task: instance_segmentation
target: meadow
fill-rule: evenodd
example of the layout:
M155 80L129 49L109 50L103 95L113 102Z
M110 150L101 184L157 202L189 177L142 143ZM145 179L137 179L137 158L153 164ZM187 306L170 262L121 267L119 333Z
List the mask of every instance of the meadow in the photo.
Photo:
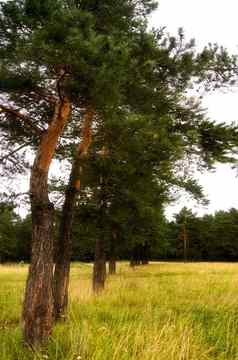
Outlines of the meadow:
M27 271L27 265L0 265L0 360L46 359L53 360L211 360L238 360L238 264L232 263L167 263L161 262L139 267L133 270L127 263L119 263L117 275L108 278L105 291L99 296L94 296L91 291L91 279L92 265L78 263L72 264L71 281L71 298L69 316L66 320L55 327L52 338L46 347L36 353L22 346L20 319L23 292Z

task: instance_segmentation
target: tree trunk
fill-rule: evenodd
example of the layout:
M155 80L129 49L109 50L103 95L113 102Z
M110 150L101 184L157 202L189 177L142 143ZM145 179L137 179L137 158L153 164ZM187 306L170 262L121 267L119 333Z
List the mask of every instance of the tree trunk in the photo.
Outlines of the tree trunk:
M54 316L56 320L64 318L65 316L68 303L68 293L70 269L70 263L72 248L72 241L71 236L74 213L75 205L80 187L80 178L82 171L82 161L87 155L91 140L92 124L95 113L92 109L88 109L86 112L82 128L82 139L77 151L75 160L72 166L69 183L65 195L65 200L62 213L58 237L55 268L54 277Z
M132 249L131 255L130 266L132 267L139 266L141 263L141 256L140 245L135 245Z
M150 249L148 245L149 244L146 244L142 246L142 265L148 265L149 263L149 257Z
M131 257L130 263L130 267L134 268L135 266L135 260L132 258Z
M106 213L106 194L105 179L102 174L100 177L100 181L99 200L98 198L99 204L99 211L100 227L99 236L96 241L95 248L95 254L93 272L93 290L96 294L100 292L105 288L106 272L106 258L105 239L105 235ZM102 153L102 157L106 155L106 153Z
M32 215L32 249L31 262L25 292L25 297L23 307L23 333L25 343L31 346L43 343L50 336L53 325L53 252L54 245L53 232L53 217L54 209L48 198L48 173L51 162L54 155L58 140L62 133L70 115L70 104L67 97L64 97L56 104L54 116L47 130L42 137L32 169L30 183L30 191Z
M116 274L116 246L117 234L115 228L112 232L112 237L110 245L109 263L109 274L111 275Z
M133 257L130 261L130 267L134 268L136 264L135 265L135 261Z
M142 265L148 265L149 263L148 259L143 259L142 261Z
M109 260L109 274L112 275L116 274L116 259L111 257Z
M186 226L187 225L183 224L182 235L183 239L184 253L184 262L187 262L188 258L188 235L187 231Z
M62 212L59 231L58 237L58 241L56 251L55 267L54 276L54 320L64 319L65 314L68 303L68 289L69 285L70 263L72 244L71 236L71 232L73 220L74 207L76 198L77 191L69 187L65 194L65 200Z
M105 285L106 275L106 259L105 254L104 241L100 238L96 240L95 253L94 265L93 270L93 290L96 294L100 292L104 289Z

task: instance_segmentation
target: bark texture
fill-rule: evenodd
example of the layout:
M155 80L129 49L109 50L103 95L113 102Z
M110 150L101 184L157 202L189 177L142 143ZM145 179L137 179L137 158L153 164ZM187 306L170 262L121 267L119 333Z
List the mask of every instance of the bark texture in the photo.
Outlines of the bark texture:
M70 269L70 263L72 248L72 242L71 235L74 213L75 204L76 202L78 193L80 189L80 179L82 171L82 160L86 158L92 139L92 124L95 113L92 109L88 109L85 115L82 127L81 135L82 139L77 151L74 162L72 166L70 178L68 186L66 190L59 232L58 237L56 257L54 277L54 316L56 320L63 319L65 316L68 303L68 293Z
M27 345L34 346L40 344L47 340L51 333L53 325L53 253L54 244L53 235L53 217L54 209L48 198L48 173L51 162L54 155L58 140L62 133L69 119L71 108L69 100L66 96L56 102L54 116L47 130L42 137L32 169L30 183L31 208L32 212L32 249L31 260L25 292L23 308L23 330L24 340Z

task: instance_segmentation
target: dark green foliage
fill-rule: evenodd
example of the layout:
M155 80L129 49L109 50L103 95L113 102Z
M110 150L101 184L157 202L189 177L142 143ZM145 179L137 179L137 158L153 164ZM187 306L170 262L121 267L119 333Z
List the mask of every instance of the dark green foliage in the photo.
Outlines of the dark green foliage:
M114 2L90 0L80 1L67 0L28 1L27 0L0 2L0 95L7 95L7 99L15 109L24 111L33 124L41 130L45 128L52 115L55 98L55 83L61 71L65 72L63 87L73 102L72 125L68 130L66 147L70 149L69 138L73 144L78 134L78 125L82 112L82 108L89 104L97 110L98 115L105 121L118 111L130 111L153 116L159 125L166 121L168 130L185 132L185 137L192 141L192 130L198 120L205 117L201 112L200 105L192 102L187 92L192 86L213 87L224 86L235 82L237 70L236 58L227 54L226 50L215 45L206 47L202 52L197 52L194 41L186 42L184 32L180 29L176 37L166 35L162 30L147 31L146 17L156 6L156 1L146 1L122 0ZM1 136L5 141L2 146L2 151L17 144L34 147L37 142L37 135L33 128L9 112L3 111L0 118ZM67 148L59 150L59 156L69 156ZM23 156L19 156L19 163L22 163ZM223 154L220 147L220 159Z
M115 210L111 209L112 213L107 219L115 222L107 225L106 235L108 242L112 237L112 232L116 223L117 238L116 247L118 259L130 259L134 248L141 261L145 252L149 250L148 256L150 260L162 259L167 260L183 259L183 245L181 237L182 226L185 222L188 235L188 260L221 261L238 261L238 209L232 209L228 211L219 211L212 215L197 216L190 210L184 209L177 215L175 221L168 222L158 208L157 214L147 213L139 213L126 206L126 200L122 207ZM31 227L31 221L29 216L21 220L14 212L14 208L11 204L1 203L0 240L0 256L1 262L29 261L30 255ZM72 260L93 261L94 255L94 246L96 238L100 233L98 226L97 209L88 202L83 202L77 212L73 232L73 249ZM111 249L107 244L107 253ZM144 245L148 247L143 250Z
M29 261L30 253L31 226L30 219L29 217L23 220L15 213L13 204L8 202L1 202L0 207L0 262L26 261L25 260Z
M16 253L16 237L15 222L17 219L17 217L14 212L14 208L15 207L10 204L5 203L1 203L0 206L0 260L1 262L8 261L11 257L12 255Z
M235 208L228 211L219 211L212 215L205 215L202 217L198 217L189 210L185 208L176 216L176 221L168 224L170 251L170 257L181 259L183 258L183 245L181 236L182 227L185 225L188 237L188 260L206 260L237 261L238 259L238 244L237 240L238 234L238 212Z
M155 1L119 1L112 4L109 0L104 2L92 1L30 1L24 0L13 1L0 1L0 105L7 104L7 108L14 109L15 113L2 108L0 116L1 140L1 150L5 153L19 145L35 148L42 130L46 128L52 116L56 98L56 93L61 87L61 97L65 91L73 103L71 127L68 131L66 140L69 148L69 138L73 144L76 138L83 109L89 105L95 108L100 117L104 111L110 112L122 102L125 84L129 73L134 39L131 33L139 31L144 27L145 17L155 6ZM24 155L16 153L18 164L23 164ZM3 161L4 166L9 165L11 157ZM25 120L16 114L25 114ZM64 152L59 150L59 154L67 156Z
M16 241L17 239L16 245L17 249L16 250L16 260L19 261L24 261L29 262L30 258L31 240L31 216L29 215L23 219L19 219L19 220L16 224Z
M176 163L183 158L183 143L178 132L169 132L167 121L161 121L160 125L151 117L132 115L124 117L120 113L120 121L116 118L107 121L107 127L98 125L91 151L90 157L83 165L82 190L80 196L80 202L75 220L75 226L78 230L78 240L74 230L75 247L78 242L78 250L82 253L84 241L86 249L94 244L97 237L103 236L107 243L107 251L110 251L110 242L114 240L118 255L126 257L137 248L141 248L137 252L143 253L142 248L149 252L152 247L157 255L159 248L165 248L161 242L164 224L163 209L172 195L171 188L184 188L196 197L201 198L201 189L197 186L196 182L182 173L176 173ZM105 205L103 214L99 211L102 193ZM106 153L102 155L103 147Z
M208 165L208 166L212 166L213 161L211 160L214 159L222 163L229 162L231 163L236 161L234 156L237 152L237 136L235 131L234 133L235 128L237 132L237 127L233 123L233 128L228 126L224 123L219 124L209 121L205 120L199 125L200 129L200 138L199 142L201 147L201 153L203 158Z

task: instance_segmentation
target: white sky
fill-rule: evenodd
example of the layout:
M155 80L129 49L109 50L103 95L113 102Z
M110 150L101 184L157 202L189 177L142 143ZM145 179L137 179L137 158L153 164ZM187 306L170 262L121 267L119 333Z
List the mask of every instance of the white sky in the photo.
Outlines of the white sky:
M187 39L195 38L197 46L202 47L209 42L213 43L216 42L224 46L233 53L238 54L238 35L237 37L238 23L237 17L238 11L238 0L160 0L157 12L152 17L151 24L157 28L165 25L170 33L175 34L179 26L184 28ZM199 214L209 213L222 209L226 210L232 207L238 208L238 177L236 177L237 171L233 170L227 165L218 165L215 173L206 173L199 176L200 182L204 189L210 202L209 206L205 208L197 205L195 202L188 202L188 200L181 200L167 210L169 217L175 212L179 211L181 207L186 205ZM207 96L204 100L204 107L207 108L209 117L214 120L228 123L234 121L238 122L238 91L234 90L228 93L217 92Z

